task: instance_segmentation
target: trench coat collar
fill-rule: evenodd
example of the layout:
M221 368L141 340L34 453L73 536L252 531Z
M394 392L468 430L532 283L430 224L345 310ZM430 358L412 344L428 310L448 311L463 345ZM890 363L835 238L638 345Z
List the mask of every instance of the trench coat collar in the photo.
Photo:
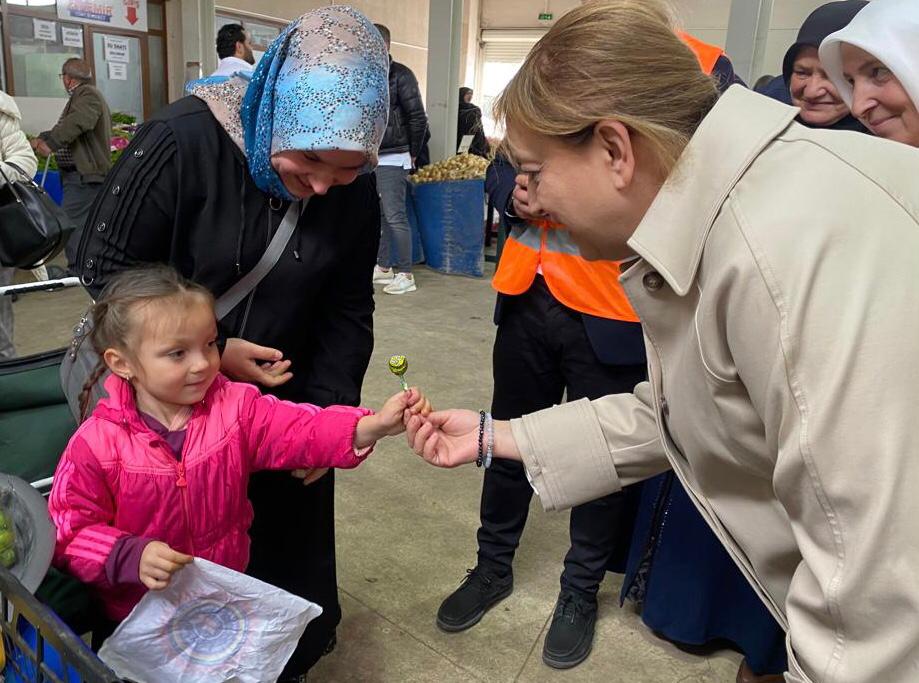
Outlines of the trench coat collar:
M683 296L689 291L694 281L708 233L728 195L752 163L773 140L792 124L799 111L735 84L722 96L700 125L628 243L631 248L658 271L678 295Z

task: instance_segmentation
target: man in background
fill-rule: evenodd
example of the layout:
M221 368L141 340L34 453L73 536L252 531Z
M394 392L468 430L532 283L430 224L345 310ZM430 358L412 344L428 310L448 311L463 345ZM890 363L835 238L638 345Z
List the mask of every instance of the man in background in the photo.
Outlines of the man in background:
M216 48L219 59L218 68L211 76L230 76L239 71L250 71L254 69L255 59L249 35L241 24L225 24L219 29L216 40Z
M390 113L387 128L380 148L379 163L375 172L381 207L381 238L378 261L373 278L374 284L384 284L384 293L397 295L416 291L417 287L411 272L412 260L412 240L406 209L406 186L408 174L415 166L426 141L428 122L416 77L408 67L393 60L390 55L389 87L390 95ZM386 26L376 24L389 49L391 44L390 31Z
M76 227L64 249L70 271L77 272L77 249L87 216L105 177L111 167L111 113L102 93L92 85L92 74L89 66L83 59L71 58L64 62L60 76L69 99L57 123L51 130L43 132L32 143L33 148L43 156L56 155L63 187L63 200L62 207Z

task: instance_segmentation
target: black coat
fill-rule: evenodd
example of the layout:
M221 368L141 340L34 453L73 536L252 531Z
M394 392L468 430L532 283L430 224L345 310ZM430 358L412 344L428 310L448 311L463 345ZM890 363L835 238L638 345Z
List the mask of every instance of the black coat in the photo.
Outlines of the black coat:
M273 208L249 175L244 156L200 99L187 97L163 109L141 129L105 181L93 208L79 247L80 273L94 298L115 273L141 263L166 262L219 296L257 263L288 207L282 203ZM372 273L379 241L379 201L372 173L311 199L281 260L250 295L218 325L222 337L238 337L280 349L292 363L293 380L271 392L282 398L321 405L359 403L362 382L373 347L372 316L374 308ZM334 476L328 475L306 488L286 472L262 472L252 476L248 494L255 508L249 574L323 605L324 614L310 623L284 674L299 675L319 659L341 618L337 593L334 542Z
M410 152L412 157L418 157L424 143L427 129L427 117L417 80L411 69L400 63L390 60L389 82L390 110L387 127L380 149L380 154Z
M476 105L460 101L458 112L457 143L458 149L464 135L473 135L473 140L469 149L470 153L487 158L489 150L488 143L484 133L481 109Z

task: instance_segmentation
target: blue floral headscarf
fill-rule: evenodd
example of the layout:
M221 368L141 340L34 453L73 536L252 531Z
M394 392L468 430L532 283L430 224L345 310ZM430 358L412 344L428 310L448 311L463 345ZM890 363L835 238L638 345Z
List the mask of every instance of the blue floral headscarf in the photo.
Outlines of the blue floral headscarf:
M287 200L293 199L270 163L272 153L290 150L317 151L343 150L364 152L367 157L367 171L375 166L389 111L388 90L389 59L385 43L376 28L363 14L348 6L330 6L311 11L288 25L265 53L253 74L241 72L230 78L208 78L189 84L188 92L206 101L214 114L246 154L250 173L259 188L270 195Z

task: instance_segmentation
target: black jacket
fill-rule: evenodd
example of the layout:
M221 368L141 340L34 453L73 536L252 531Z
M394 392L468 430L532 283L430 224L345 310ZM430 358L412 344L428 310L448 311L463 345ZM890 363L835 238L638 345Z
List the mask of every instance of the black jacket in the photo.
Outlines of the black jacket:
M286 203L274 209L249 175L245 158L201 100L188 96L163 109L140 130L103 185L80 244L78 262L90 293L95 297L115 273L142 262L165 262L174 265L183 275L208 287L218 297L256 264L287 209ZM252 293L220 322L220 334L278 348L292 361L293 380L274 391L283 398L320 404L359 404L361 385L373 347L372 318L374 303L371 276L379 239L379 204L373 176L368 173L347 186L332 188L326 196L313 196L281 260Z
M408 67L390 59L389 83L390 103L390 113L386 131L380 149L380 154L410 152L412 157L418 157L423 146L427 127L427 119L422 98L415 75Z
M489 150L488 143L484 133L481 109L476 105L460 101L458 112L457 143L457 149L462 141L462 137L466 135L473 135L473 140L469 149L470 153L487 158Z

